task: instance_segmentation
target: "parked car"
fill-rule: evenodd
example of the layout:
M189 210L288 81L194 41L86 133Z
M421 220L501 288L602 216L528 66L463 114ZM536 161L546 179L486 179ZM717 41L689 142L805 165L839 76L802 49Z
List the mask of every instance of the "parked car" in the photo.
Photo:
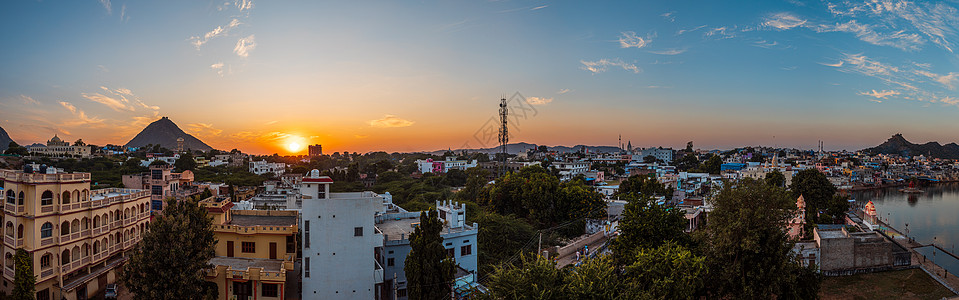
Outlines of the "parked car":
M105 289L105 293L104 298L107 299L117 299L118 293L117 285L115 284L108 284Z

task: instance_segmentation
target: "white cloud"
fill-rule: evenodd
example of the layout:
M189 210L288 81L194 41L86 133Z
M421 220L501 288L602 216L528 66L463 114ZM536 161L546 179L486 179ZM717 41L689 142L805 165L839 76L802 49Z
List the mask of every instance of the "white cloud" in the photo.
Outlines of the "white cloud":
M565 88L560 90L556 93L559 94L564 94L570 92L571 90L567 88Z
M155 111L159 110L159 106L154 106L148 105L141 100L130 90L125 88L120 88L112 90L104 86L99 87L105 92L103 93L81 93L81 96L87 99L104 105L116 111L135 111L139 108L149 109Z
M553 98L537 97L527 97L526 99L529 104L534 105L545 105L551 103L553 100Z
M872 90L869 92L859 92L858 95L861 95L873 97L877 99L884 99L887 97L891 96L900 95L901 93L897 91L893 90L886 90L880 91Z
M764 48L768 49L778 45L778 42L775 41L769 42L765 40L760 40L762 41L757 41L753 43L753 46Z
M915 73L923 76L928 77L941 84L942 84L950 89L955 89L955 84L959 79L959 73L951 72L945 75L941 75L927 71L923 70L916 70Z
M237 8L242 12L242 11L249 10L253 8L253 1L251 0L236 0L234 3Z
M764 27L765 26L773 27L780 30L786 30L794 28L806 24L807 21L789 13L778 13L767 17L763 23Z
M881 46L892 46L907 51L914 51L919 50L924 41L918 34L912 33L906 33L902 30L889 33L881 33L875 30L874 26L858 23L855 19L847 22L833 25L820 25L812 27L818 32L845 32L855 34L857 38L868 43Z
M707 26L708 25L700 25L702 26L695 27L691 29L682 29L678 31L677 30L677 35L681 35L685 33L690 32L696 31L703 28Z
M666 49L668 50L656 51L649 51L650 53L662 55L676 55L681 54L687 51L686 49Z
M664 18L670 22L674 22L675 20L675 12L668 12L660 15L660 16Z
M244 38L239 39L234 49L234 53L235 53L239 56L244 57L248 57L251 50L255 49L256 45L254 38L254 34Z
M539 6L531 8L530 10L533 11L545 8L549 6L550 5L541 5L543 6Z
M23 95L22 94L18 97L26 104L40 105L40 103L36 100L29 96Z
M832 67L839 67L843 66L844 62L845 61L841 60L837 63L832 64L828 63L819 63L819 64Z
M736 37L735 33L732 32L736 29L724 26L710 29L705 33L705 37L710 37L717 36L722 39L731 38Z
M218 129L214 128L212 124L200 123L193 123L187 125L189 131L194 134L203 137L208 137L219 136L223 131L222 129Z
M884 27L896 28L910 26L931 41L946 50L952 53L955 46L954 41L957 37L956 29L959 25L959 10L945 3L929 1L921 1L917 2L896 0L871 0L858 2L844 1L836 3L828 3L828 9L835 15L845 17L875 17L879 18Z
M108 15L111 15L112 13L112 5L110 0L99 0L100 4L106 9Z
M85 112L77 108L69 102L59 101L59 105L60 104L74 115L75 119L65 121L63 126L78 126L82 125L89 126L98 126L103 125L104 120L100 118L96 117L88 117Z
M939 102L951 105L959 105L959 98L956 97L946 96L938 99Z
M214 38L227 34L230 30L242 24L239 20L234 18L227 25L223 26L218 26L212 30L206 33L202 37L196 36L190 37L191 43L199 50L201 46L205 44Z
M648 36L644 38L637 36L635 32L629 31L625 31L627 32L622 32L620 38L619 36L619 41L621 48L642 48L648 45L652 40L652 36Z
M609 67L620 67L627 71L631 71L634 73L639 73L641 70L636 65L624 62L618 58L613 59L603 59L596 61L589 61L581 60L582 65L583 63L582 69L592 72L594 74L601 73L607 71Z
M119 99L115 99L100 93L82 93L81 96L89 100L103 104L116 111L133 111L136 110Z
M120 20L123 21L129 20L128 16L126 16L125 11L126 11L126 7L125 2L121 7L121 11Z
M380 128L392 128L405 127L412 126L415 122L407 120L397 117L393 115L387 115L383 117L384 118L369 121L370 126Z
M224 72L224 63L220 62L213 64L210 66L212 70L214 70L219 76L223 76Z

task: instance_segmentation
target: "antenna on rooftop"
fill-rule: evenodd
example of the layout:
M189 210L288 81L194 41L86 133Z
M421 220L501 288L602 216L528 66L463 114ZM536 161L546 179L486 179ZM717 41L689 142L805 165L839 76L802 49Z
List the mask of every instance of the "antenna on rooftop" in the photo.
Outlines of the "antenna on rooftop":
M499 142L501 146L502 160L500 175L505 175L507 167L506 168L507 154L508 132L508 128L507 124L508 116L507 100L504 94L501 100L499 111L501 125L499 131Z

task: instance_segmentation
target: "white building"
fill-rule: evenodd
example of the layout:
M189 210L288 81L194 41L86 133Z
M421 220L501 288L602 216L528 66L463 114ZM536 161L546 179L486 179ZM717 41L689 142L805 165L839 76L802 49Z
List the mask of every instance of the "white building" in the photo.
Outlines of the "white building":
M553 162L551 165L559 171L560 179L562 181L567 181L580 174L584 174L585 172L589 171L589 163L585 162L580 161L576 162Z
M644 158L648 156L652 156L661 161L665 163L669 163L673 161L673 150L668 148L646 148L635 152L638 154L634 154L632 158L633 161L644 161Z
M442 161L435 161L431 159L421 160L415 160L420 173L444 173L450 170L456 169L465 171L469 168L476 167L478 164L477 160L470 161L464 160L458 160L454 157L451 156Z
M47 141L46 145L40 144L36 144L25 146L30 153L60 157L84 157L82 158L90 157L91 153L91 147L86 145L80 140L77 141L77 145L72 146L70 142L62 141L56 134L52 139Z
M329 193L333 180L326 176L320 176L318 170L312 170L302 181L301 190L303 201L301 221L303 250L302 272L302 299L381 299L388 291L384 287L384 272L381 264L384 236L374 225L375 213L383 203L382 197L372 192L344 193Z
M173 166L176 161L176 160L180 158L180 154L177 153L172 156L159 156L149 157L145 160L141 160L141 166L146 167L147 167L153 162L157 160L163 161L167 164Z
M264 160L259 161L251 161L249 164L249 172L253 173L257 175L262 175L268 173L273 173L277 177L279 177L285 173L286 165L285 163L271 163Z

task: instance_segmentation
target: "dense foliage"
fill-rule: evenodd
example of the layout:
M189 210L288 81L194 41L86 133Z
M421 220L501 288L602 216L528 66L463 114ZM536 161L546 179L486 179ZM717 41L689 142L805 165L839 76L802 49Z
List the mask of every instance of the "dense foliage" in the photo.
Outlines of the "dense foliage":
M13 286L14 285L11 298L17 300L31 300L35 298L35 291L36 277L33 268L33 262L31 254L22 248L18 248L14 257L15 271Z
M443 223L438 217L437 212L431 209L420 213L420 223L410 235L410 251L405 261L404 269L408 282L408 299L440 299L449 294L455 268L455 264L452 259L448 257L440 233L443 228Z

